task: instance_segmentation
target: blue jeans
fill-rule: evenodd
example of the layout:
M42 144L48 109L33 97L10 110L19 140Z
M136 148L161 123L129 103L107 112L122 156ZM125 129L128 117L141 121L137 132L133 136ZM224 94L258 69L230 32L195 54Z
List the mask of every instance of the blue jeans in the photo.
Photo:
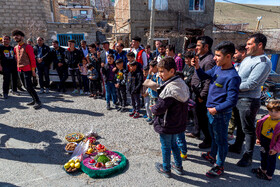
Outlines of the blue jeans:
M117 101L116 96L116 91L114 83L110 81L108 81L107 83L106 81L105 87L106 93L106 97L107 105L110 105L110 99L112 98L114 104L116 104Z
M184 132L183 132L179 134L178 133L177 140L177 144L182 154L185 154L183 155L187 154L187 145Z
M209 124L209 130L212 140L210 155L215 159L217 155L217 159L216 164L219 166L223 166L228 152L228 141L227 143L228 127L230 118L231 118L232 111L231 109L226 111L218 113L215 115L211 115L208 111L207 113Z
M162 152L163 162L163 167L164 171L170 171L171 169L171 149L173 154L175 164L176 166L181 167L182 165L182 160L180 154L180 150L176 142L176 141L178 134L160 134L160 139Z

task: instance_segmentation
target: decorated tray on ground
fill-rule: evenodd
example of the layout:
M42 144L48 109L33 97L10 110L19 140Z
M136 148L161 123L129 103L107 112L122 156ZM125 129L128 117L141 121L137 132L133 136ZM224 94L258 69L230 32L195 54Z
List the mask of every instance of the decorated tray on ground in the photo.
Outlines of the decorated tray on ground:
M111 175L120 173L126 168L127 162L127 161L124 155L118 152L114 152L112 151L106 150L104 146L100 144L96 146L97 152L94 152L90 154L86 154L82 162L81 163L81 167L82 171L90 176L90 177L95 178L102 178L111 176Z
M81 133L72 133L67 135L66 134L65 139L69 142L77 142L81 141L84 137L85 136Z

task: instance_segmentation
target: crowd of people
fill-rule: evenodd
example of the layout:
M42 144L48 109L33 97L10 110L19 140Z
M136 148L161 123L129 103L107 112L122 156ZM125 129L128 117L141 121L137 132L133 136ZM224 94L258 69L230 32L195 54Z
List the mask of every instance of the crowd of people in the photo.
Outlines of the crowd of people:
M87 45L86 41L81 41L79 49L75 47L76 40L69 40L67 49L61 48L56 40L52 41L52 49L44 44L44 38L38 36L37 43L34 47L24 42L24 33L18 29L12 32L13 39L19 44L14 47L10 46L10 36L3 36L3 44L0 48L1 62L0 69L3 73L3 98L8 99L10 81L13 94L21 94L16 90L21 80L25 88L32 97L32 101L26 105L33 105L35 109L39 109L42 105L32 83L32 77L36 77L36 70L38 75L40 88L39 94L50 94L50 84L49 71L52 63L59 76L58 92L66 92L66 81L70 73L74 89L73 94L89 95L95 99L105 96L108 110L114 108L121 112L127 111L128 97L130 97L132 108L128 115L135 119L140 118L140 108L144 106L146 111L144 115L148 124L153 125L156 132L160 135L163 163L155 163L157 171L169 178L172 170L179 174L183 174L182 160L187 159L187 145L185 136L200 139L201 131L205 137L199 145L200 149L212 148L209 152L202 153L202 158L210 162L214 166L205 174L209 177L216 177L224 174L224 165L228 151L240 154L245 139L245 148L241 159L237 162L237 166L246 167L251 165L255 143L261 144L261 167L252 169L258 178L271 180L276 166L276 156L280 149L280 101L270 101L267 106L269 114L259 121L255 127L256 116L260 107L261 87L271 71L271 62L264 52L267 41L266 36L260 33L256 33L249 37L246 44L235 46L232 42L224 41L217 45L212 53L213 38L206 36L197 37L197 43L190 43L184 54L176 54L175 45L165 45L159 41L155 41L156 51L152 52L149 45L145 46L141 45L141 37L133 37L129 52L124 51L124 43L115 43L114 49L110 49L108 41L102 42L102 49L98 43ZM228 147L228 136L233 136L236 127L236 142ZM193 131L186 133L186 125L192 122L194 124ZM171 163L171 150L175 161ZM111 99L113 103L111 108Z

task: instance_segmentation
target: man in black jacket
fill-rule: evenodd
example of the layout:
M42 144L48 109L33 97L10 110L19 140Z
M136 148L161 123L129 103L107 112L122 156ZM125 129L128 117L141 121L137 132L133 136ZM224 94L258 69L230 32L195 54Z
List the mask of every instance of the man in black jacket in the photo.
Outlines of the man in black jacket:
M193 114L197 116L198 121L195 126L194 128L194 132L192 133L187 133L187 136L192 137L200 137L200 131L201 129L203 133L205 138L201 144L199 144L199 148L204 149L202 148L207 148L211 147L211 137L208 128L208 121L206 104L209 86L210 82L209 80L203 81L200 80L196 73L195 73L192 78L191 83L192 93L194 93L194 98L196 103L195 114ZM214 57L211 51L211 49L213 42L212 38L211 38L207 36L198 37L196 49L197 51L197 55L199 55L199 65L202 70L205 71L212 69L216 64L212 57Z
M50 57L50 48L44 44L44 38L40 37L38 37L37 40L37 45L34 46L34 51L38 73L39 78L40 90L39 94L45 93L44 92L44 88L46 88L46 93L49 93L49 87L50 83L49 72L51 62ZM44 81L45 78L45 83Z
M66 92L65 81L67 80L68 76L68 69L67 65L65 61L65 49L59 46L57 40L54 40L52 43L53 48L51 51L51 55L53 63L53 68L56 69L59 76L60 82L58 87L58 91L59 93L62 89L63 92Z
M78 67L82 62L83 56L82 52L75 48L75 40L69 40L68 43L68 47L69 47L66 51L65 55L66 63L68 66L73 83L74 90L72 93L76 94L78 93L76 81L75 77L77 76L78 82L79 82L80 94L83 94L82 86L81 75L80 71Z
M8 98L9 86L11 75L12 77L12 89L14 94L18 94L17 89L17 82L18 78L17 65L14 54L14 49L11 45L10 47L10 36L4 36L3 39L3 46L0 46L0 65L3 72L3 96L6 100Z

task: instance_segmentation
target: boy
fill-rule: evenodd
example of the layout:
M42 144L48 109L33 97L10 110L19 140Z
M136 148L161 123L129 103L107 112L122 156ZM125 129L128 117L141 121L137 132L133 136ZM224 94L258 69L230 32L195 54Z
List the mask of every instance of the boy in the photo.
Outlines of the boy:
M147 93L148 87L144 86L143 85L142 94L143 99L144 97L144 102L146 111L146 115L144 115L144 118L146 118L146 120L148 123L152 121L152 114L150 108L150 98L148 92ZM143 71L144 81L145 81L148 75L149 70L149 66L145 66L147 67L144 67Z
M87 76L90 82L89 84L90 92L91 93L89 97L94 97L95 100L97 98L97 94L98 82L99 75L97 71L93 65L92 64L88 64L87 66L88 70Z
M131 95L131 97L133 109L129 116L134 118L135 119L139 118L140 117L139 113L140 109L140 94L142 86L143 80L143 75L142 71L138 68L138 64L140 64L136 61L134 61L129 63L130 71L128 74L127 84L128 90L128 91Z
M209 124L209 129L212 140L211 151L206 153L202 153L202 158L203 158L213 164L214 164L213 168L206 173L206 176L211 177L215 177L219 176L224 173L224 164L228 150L227 136L228 132L228 127L229 121L231 117L232 109L236 104L238 99L239 87L241 80L232 64L231 59L235 52L235 48L233 43L226 41L219 44L215 49L215 54L214 59L216 62L216 66L209 70L205 72L200 68L198 63L192 60L192 65L195 66L196 72L200 80L210 79L209 92L206 105L208 111L207 113Z
M158 64L158 72L161 79L165 82L158 90L159 96L158 101L156 105L152 106L151 111L155 115L154 126L155 131L160 134L161 149L162 149L163 164L156 163L155 166L158 172L169 178L171 175L171 169L175 170L176 174L182 175L183 173L182 161L179 148L176 142L176 140L179 134L185 131L186 127L188 101L189 97L189 90L187 86L184 82L179 76L175 76L176 71L177 67L175 62L172 57L166 57L161 60ZM175 163L171 163L171 149L174 156Z
M110 104L110 100L112 97L113 103L115 108L117 108L116 102L117 102L115 86L115 75L116 67L114 61L114 55L112 54L108 54L107 58L107 62L109 62L105 65L104 63L101 64L103 77L105 84L106 96L107 106L107 110L109 110L111 109Z
M159 85L163 84L162 83L162 82L159 76L158 75L158 70L157 66L158 62L154 60L155 61L150 62L149 67L150 67L148 77L147 75L147 79L151 79L154 83L155 82ZM157 91L155 91L150 88L148 88L148 92L150 99L150 105L152 106L156 104L158 99L158 95ZM152 120L149 122L148 122L151 126L153 123L153 117L155 116L152 116Z
M131 52L130 51L127 55L128 62L127 67L128 71L130 71L129 64L135 61L135 53ZM142 65L139 63L137 63L137 68L142 69Z
M125 112L125 108L127 99L126 90L126 86L127 72L124 68L124 63L122 59L118 59L116 62L117 71L116 72L116 82L115 87L117 88L117 92L121 107L118 110L118 111L123 112Z

